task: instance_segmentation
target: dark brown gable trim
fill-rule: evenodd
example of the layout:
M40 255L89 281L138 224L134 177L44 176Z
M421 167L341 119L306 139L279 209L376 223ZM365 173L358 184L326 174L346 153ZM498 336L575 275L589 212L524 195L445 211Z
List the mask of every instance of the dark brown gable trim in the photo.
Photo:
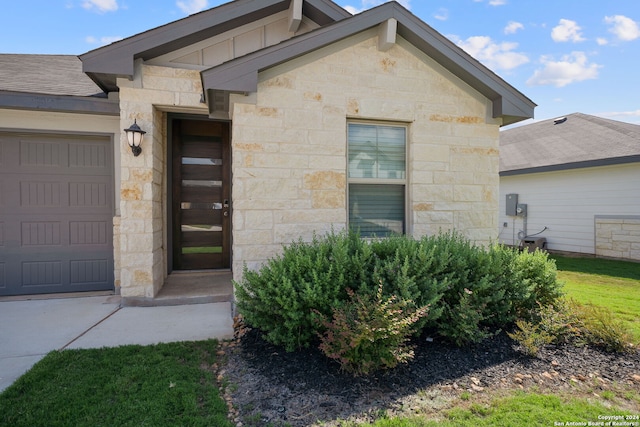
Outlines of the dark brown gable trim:
M584 161L561 164L527 168L516 170L503 171L498 174L502 177L547 172L561 171L606 166L619 165L633 163L640 163L640 155L629 156L612 158Z
M204 90L221 90L233 92L254 92L257 88L258 72L288 61L376 26L392 18L398 20L398 34L453 73L493 102L493 116L502 118L505 125L532 117L536 104L447 39L396 2L389 2L354 16L283 42L206 70L201 73Z
M236 0L153 29L86 53L79 57L83 64L83 70L106 92L117 91L116 77L133 77L135 59L150 59L190 45L260 19L288 9L291 0ZM305 0L303 4L303 13L319 24L324 25L351 16L348 12L328 0Z
M54 95L33 94L17 92L0 92L0 108L9 109L19 109L41 111L47 111L64 112L118 116L120 113L119 103L102 98Z

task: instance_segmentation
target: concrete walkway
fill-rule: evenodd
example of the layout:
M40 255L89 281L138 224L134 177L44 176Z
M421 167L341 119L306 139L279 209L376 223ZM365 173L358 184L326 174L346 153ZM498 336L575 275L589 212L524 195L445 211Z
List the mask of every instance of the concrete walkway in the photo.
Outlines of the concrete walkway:
M0 392L9 386L51 350L111 347L132 344L148 345L162 342L195 341L213 338L227 339L233 336L230 302L200 304L156 307L121 307L120 298L113 296L94 296L90 297L13 301L0 301Z

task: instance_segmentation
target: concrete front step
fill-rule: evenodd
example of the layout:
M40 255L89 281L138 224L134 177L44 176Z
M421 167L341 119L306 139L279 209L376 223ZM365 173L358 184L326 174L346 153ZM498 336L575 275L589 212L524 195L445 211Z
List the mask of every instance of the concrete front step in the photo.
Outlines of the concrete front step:
M169 306L226 302L233 303L233 297L232 273L228 271L190 271L188 272L174 272L168 276L163 287L155 298L137 297L122 297L122 306Z

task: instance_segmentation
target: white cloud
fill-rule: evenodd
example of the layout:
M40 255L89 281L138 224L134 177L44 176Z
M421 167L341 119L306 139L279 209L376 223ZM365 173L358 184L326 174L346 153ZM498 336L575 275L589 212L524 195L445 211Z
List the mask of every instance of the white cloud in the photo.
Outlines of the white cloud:
M532 86L539 86L552 85L556 87L563 87L570 84L591 79L596 79L598 76L598 70L603 66L593 63L589 63L585 52L573 52L565 56L559 61L554 61L550 56L543 56L540 60L545 67L540 70L536 70L534 74L526 83Z
M609 31L617 36L618 39L624 41L631 41L640 38L640 28L637 22L633 21L632 19L622 15L617 15L613 16L609 16L605 17L605 23L612 25Z
M494 42L489 36L475 36L462 41L457 42L458 46L465 50L465 51L492 70L511 70L530 61L525 54L513 51L518 47L518 43L510 43L506 42L500 43Z
M501 6L506 4L507 2L507 0L489 0L488 3L489 5L494 6ZM472 0L475 2L482 2L486 0L484 0Z
M117 0L86 0L82 2L82 7L88 10L96 10L99 12L107 12L114 11L118 10L119 6L118 5Z
M449 12L448 9L444 8L441 8L433 15L435 19L439 20L444 21L448 20L449 16Z
M560 19L559 25L553 28L551 35L552 39L557 42L566 42L570 41L575 42L580 42L585 40L582 36L581 31L581 27L574 21L566 19Z
M375 7L385 3L389 2L389 0L360 0L360 5L358 6L346 5L348 6L343 6L349 13L353 14L357 14L362 12L373 7ZM390 0L392 1L396 1L400 4L406 8L410 10L411 8L411 0Z
M513 34L520 30L524 29L524 25L522 23L514 21L510 21L505 28L504 31L505 34Z
M201 11L208 8L208 0L187 0L185 1L177 1L176 4L181 11L186 14L190 15Z
M603 46L608 44L608 40L604 38L597 38L596 40L598 45Z
M635 124L640 124L640 108L639 110L631 111L609 112L603 112L594 114L594 115L611 119L630 123Z
M123 37L119 36L104 36L99 39L93 36L87 36L85 39L86 42L90 44L96 44L101 46L110 44L112 43L123 39Z

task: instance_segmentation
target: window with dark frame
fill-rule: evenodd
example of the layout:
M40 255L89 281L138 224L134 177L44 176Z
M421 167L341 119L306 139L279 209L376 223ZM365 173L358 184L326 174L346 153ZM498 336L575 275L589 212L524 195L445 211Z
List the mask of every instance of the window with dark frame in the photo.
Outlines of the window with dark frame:
M405 212L406 177L406 140L407 128L403 126L357 123L348 123L348 178L349 228L360 233L362 238L385 237L395 234L404 234L406 229Z

